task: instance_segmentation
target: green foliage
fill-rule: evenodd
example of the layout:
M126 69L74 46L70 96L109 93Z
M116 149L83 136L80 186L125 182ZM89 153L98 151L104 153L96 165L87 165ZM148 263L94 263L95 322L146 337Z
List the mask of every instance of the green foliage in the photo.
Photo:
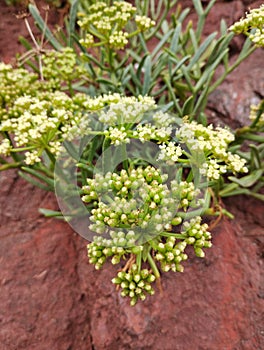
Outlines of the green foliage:
M78 60L84 62L89 77L88 81L89 87L77 85L75 88L89 94L113 92L117 92L136 96L148 94L154 97L161 104L167 104L171 111L176 112L182 117L187 114L198 119L203 118L208 96L254 49L247 40L236 62L229 64L229 44L233 37L233 33L227 33L226 24L222 21L219 35L213 33L203 40L202 35L206 18L215 1L211 1L204 10L199 0L194 0L194 5L197 13L198 23L195 29L191 21L185 24L189 9L181 12L180 7L176 7L176 1L160 0L158 6L154 6L151 1L138 1L135 8L124 2L116 2L106 5L102 2L95 4L87 2L80 2L82 12L78 10L78 1L74 1L67 26L67 35L62 41L62 36L58 33L56 39L49 31L33 5L28 6L30 11L46 38L56 50L68 44L75 48ZM216 69L220 64L224 66L223 74L214 80ZM80 27L80 32L74 31L75 15L79 16L78 23ZM123 17L118 16L122 4ZM173 11L170 20L168 15ZM113 27L111 20L115 23Z

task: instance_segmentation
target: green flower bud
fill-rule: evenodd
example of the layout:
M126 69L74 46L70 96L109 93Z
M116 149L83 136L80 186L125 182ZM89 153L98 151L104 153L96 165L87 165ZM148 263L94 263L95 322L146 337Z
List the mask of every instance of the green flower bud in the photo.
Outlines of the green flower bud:
M150 291L152 289L151 285L148 284L144 286L144 288L146 291Z
M137 296L133 296L130 302L130 305L133 306L137 303L137 298L138 300Z
M166 258L169 262L170 261L174 260L174 254L171 252L167 252L166 254Z
M186 242L182 241L184 242L180 242L177 244L178 250L179 248L182 252L186 247L187 246Z
M162 264L161 267L164 272L169 272L171 268L172 267L168 264Z
M165 245L166 250L168 251L172 251L174 246L174 243L176 242L171 241L167 241L167 243Z
M142 271L141 269L141 276L144 280L145 279L149 276L149 271L147 269L143 269Z
M152 288L146 292L149 294L152 295L156 294L155 293L155 292Z
M98 270L103 266L97 263L95 265L95 269Z
M137 255L138 254L143 251L143 246L136 246L131 248L132 253Z
M102 256L102 252L100 251L95 251L91 254L95 257L101 257Z
M160 204L161 199L159 195L157 194L155 194L153 198L154 202L158 204L159 202Z
M116 181L118 182L114 182L114 187L118 190L120 190L121 189L123 185L121 181Z
M190 245L194 244L196 240L195 239L194 237L189 237L185 239L185 242Z
M142 293L142 289L137 287L135 290L135 294L137 294L137 295Z
M131 283L130 281L129 288L130 290L134 290L136 288L136 284L132 281Z
M127 281L131 282L133 278L133 275L129 273L126 273L124 277Z
M163 255L161 253L157 253L159 254L156 254L155 259L156 257L156 260L160 261L165 259Z
M204 243L204 247L207 248L208 248L212 247L212 243L209 241L205 241Z
M129 283L126 281L122 281L120 285L122 286L120 287L124 289L129 287Z
M99 264L102 265L105 263L106 259L107 258L103 256L99 258L98 261Z
M135 296L135 292L132 290L130 290L128 295L129 295L130 298L133 298Z
M90 264L95 264L97 261L97 259L95 258L90 258L89 261Z
M125 289L123 290L122 290L120 294L121 294L122 297L125 297L129 295L129 290Z
M176 271L179 272L183 272L184 271L184 267L182 265L178 264L176 266Z
M178 217L175 217L171 222L172 225L175 226L180 225L182 222L182 218Z
M125 253L124 248L122 247L117 247L116 252L118 253L116 254L121 254Z
M133 279L134 279L134 280L137 284L141 279L141 278L140 274L136 274Z
M187 260L188 259L188 255L186 254L181 254L182 261L183 260Z
M142 280L138 282L138 286L139 288L143 288L145 286L145 282Z
M150 274L147 278L147 282L152 283L155 281L156 277L152 274Z
M201 258L205 257L205 253L204 252L201 248L197 247L199 248L195 248L195 252L196 256L200 257Z
M125 278L126 274L124 271L120 271L120 273L119 271L117 275L118 277L119 278L123 280Z
M132 264L131 268L131 272L133 273L137 273L138 269L137 265L136 264Z
M120 278L116 277L111 280L113 284L121 284L122 280Z
M114 255L111 260L112 264L114 265L119 263L120 261L120 255Z
M203 238L203 237L200 239L196 240L195 245L195 247L201 247L201 249L204 245L205 241Z
M177 256L181 254L181 251L178 249L177 248L173 249L173 253L176 257Z
M158 246L158 250L162 252L165 252L166 251L165 246L163 243L159 243Z
M180 263L182 261L182 257L178 255L179 256L175 257L174 262L176 263Z
M143 301L146 299L146 295L142 293L140 295L139 293L139 298Z

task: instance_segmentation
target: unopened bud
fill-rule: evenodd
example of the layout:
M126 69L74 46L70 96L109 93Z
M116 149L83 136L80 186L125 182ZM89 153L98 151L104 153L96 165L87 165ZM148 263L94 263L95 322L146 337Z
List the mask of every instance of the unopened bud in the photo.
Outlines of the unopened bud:
M182 219L179 217L175 217L171 222L172 225L175 226L180 225L182 223Z

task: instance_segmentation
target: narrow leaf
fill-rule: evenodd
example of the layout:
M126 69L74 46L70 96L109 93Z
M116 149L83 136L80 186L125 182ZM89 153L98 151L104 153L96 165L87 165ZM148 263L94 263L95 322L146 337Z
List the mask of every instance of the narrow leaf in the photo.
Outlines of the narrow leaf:
M48 191L53 191L53 188L50 187L45 185L42 183L36 180L30 176L20 171L19 173L20 177L21 177L28 182L37 187L43 190Z
M261 177L263 173L263 169L259 169L254 171L250 174L239 179L233 176L228 177L228 179L241 186L246 188L250 187L256 183Z
M207 37L198 49L193 57L190 61L189 65L188 66L188 70L190 70L198 61L201 56L205 51L214 39L217 33L215 32L213 33Z
M52 33L47 26L45 22L40 15L40 14L36 6L29 4L29 8L28 6L30 12L40 29L43 34L44 32L44 34L46 38L55 49L58 50L62 49L62 47L60 43L56 40Z
M156 54L159 53L159 52L164 45L166 43L173 32L172 28L171 30L166 33L160 41L159 43L154 49L151 54L152 57L155 57Z
M144 66L144 77L142 90L142 94L143 96L149 93L151 81L151 56L148 56L145 61Z
M73 0L70 11L69 20L68 37L68 45L69 47L73 47L73 39L72 34L74 33L75 29L77 13L78 8L79 0Z

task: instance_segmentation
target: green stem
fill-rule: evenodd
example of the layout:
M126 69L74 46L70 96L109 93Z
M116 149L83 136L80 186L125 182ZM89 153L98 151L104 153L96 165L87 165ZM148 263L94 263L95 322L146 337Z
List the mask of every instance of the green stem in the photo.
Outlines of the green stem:
M121 147L122 154L123 164L123 168L127 171L128 171L129 165L129 163L127 157L126 145L124 144L122 144Z
M161 232L160 235L164 237L173 237L177 239L183 239L187 238L187 235L178 233L168 232Z
M139 274L141 270L142 260L142 251L136 255L136 263L138 267L138 272Z
M152 270L154 274L157 279L160 278L160 274L156 264L153 259L150 253L150 251L147 256L147 259Z
M46 154L47 152L48 158L50 159L52 166L52 168L53 170L56 162L56 159L54 155L52 154L48 148L45 148Z
M36 148L35 146L27 146L29 147L14 148L10 151L13 153L23 152L25 151L32 150Z
M16 162L18 163L12 163L4 164L0 166L0 171L4 171L12 168L17 168L21 166L23 164L20 162Z

